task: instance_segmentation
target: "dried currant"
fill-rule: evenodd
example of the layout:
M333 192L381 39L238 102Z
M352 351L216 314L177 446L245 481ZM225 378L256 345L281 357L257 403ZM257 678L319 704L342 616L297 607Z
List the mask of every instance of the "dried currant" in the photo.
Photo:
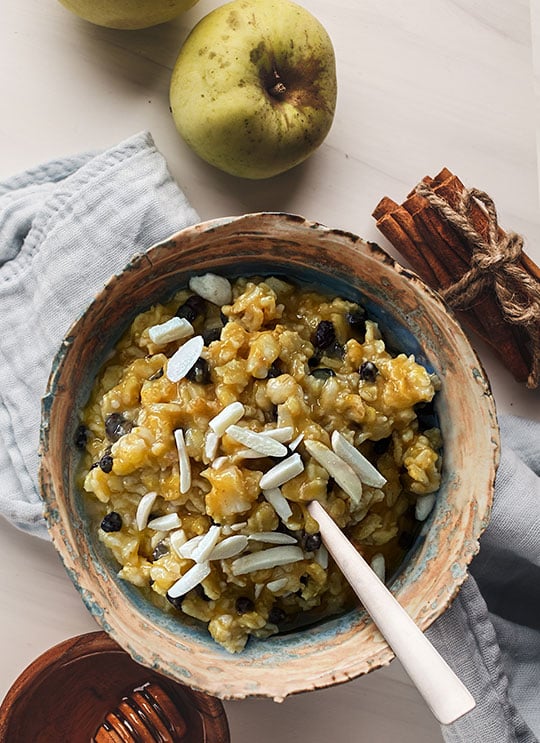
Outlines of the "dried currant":
M372 361L367 361L362 363L359 369L359 375L362 380L370 382L374 382L378 373L378 368Z
M210 369L206 360L200 357L186 374L186 378L191 381L198 384L209 384L211 381Z
M120 531L122 527L122 518L120 514L114 511L107 513L103 519L101 523L101 529L107 533Z
M323 320L319 322L313 337L313 345L318 349L326 349L334 343L336 339L335 329L333 323L327 320Z
M235 605L236 612L241 615L247 613L251 612L255 609L254 602L249 597L245 596L241 596L237 598Z
M132 430L134 424L119 413L112 413L105 419L105 431L107 436L111 441L115 442L124 435Z

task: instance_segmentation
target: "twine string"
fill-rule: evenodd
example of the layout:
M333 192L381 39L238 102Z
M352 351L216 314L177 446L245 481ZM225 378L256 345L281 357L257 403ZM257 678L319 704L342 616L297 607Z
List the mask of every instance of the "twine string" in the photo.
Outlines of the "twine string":
M528 381L528 387L537 387L540 380L540 284L519 264L524 242L522 236L514 232L506 233L499 229L498 218L494 202L485 192L474 188L463 190L456 210L427 184L423 182L416 187L416 193L425 198L436 211L471 245L472 251L469 270L458 280L439 292L454 309L468 309L481 293L493 287L504 317L510 323L524 327L531 341L532 365ZM485 210L488 223L487 240L475 229L469 216L473 200Z

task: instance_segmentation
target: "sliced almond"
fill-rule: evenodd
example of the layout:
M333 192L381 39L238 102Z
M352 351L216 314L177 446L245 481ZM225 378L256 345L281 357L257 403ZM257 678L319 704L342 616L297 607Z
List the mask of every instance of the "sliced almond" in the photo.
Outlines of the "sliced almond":
M273 507L278 516L286 523L292 515L292 510L286 498L282 494L280 488L274 488L263 490L263 496Z
M384 555L380 553L377 553L371 558L370 565L372 569L379 579L384 583L386 575L386 565Z
M243 529L243 528L247 526L247 522L239 522L231 525L230 528L233 532L239 531Z
M331 438L333 451L352 468L362 482L367 485L373 487L380 488L388 481L374 466L356 447L349 443L345 437L337 431L334 431Z
M248 538L251 541L276 544L297 544L296 538L291 535L279 532L273 532L269 531L267 532L257 532L249 535Z
M210 554L219 540L221 535L221 528L216 525L212 525L207 533L203 537L192 553L192 559L200 563L207 561Z
M179 528L182 523L178 513L171 513L157 517L148 522L147 527L156 531L168 531Z
M261 435L267 436L276 440L282 443L288 443L292 438L294 434L294 428L291 426L285 426L280 428L268 429L261 432Z
M191 487L191 466L190 459L188 454L182 429L175 429L174 434L178 454L179 468L180 492L183 494L187 493Z
M204 339L199 335L190 339L183 344L168 361L166 368L166 376L172 382L177 382L184 378L198 360L204 347Z
M304 438L304 433L300 433L295 439L290 442L289 447L288 447L291 452L294 452L297 448Z
M204 456L207 463L212 462L216 457L217 452L219 447L219 442L220 438L215 432L211 431L207 431L205 438L204 451Z
M181 556L179 551L182 546L187 542L187 537L183 529L179 529L171 533L169 537L170 545L174 552L179 556Z
M222 456L218 457L213 461L211 465L212 469L218 470L225 466L229 461L229 457L227 456Z
M210 574L211 570L209 563L197 563L192 567L178 580L171 586L167 592L168 596L173 599L181 597L190 591L198 585Z
M207 273L201 276L195 276L190 279L189 284L189 288L196 294L208 301L221 307L221 306L230 304L232 300L232 288L230 282L224 277L211 273Z
M225 538L214 547L208 557L208 561L227 559L237 555L246 549L248 543L248 539L246 536L237 534Z
M188 559L192 559L192 555L194 551L202 540L205 535L199 535L194 537L193 537L184 543L177 551L180 557Z
M238 422L243 416L245 412L245 409L243 404L239 402L233 402L226 406L222 411L209 421L209 425L213 432L219 436L223 435L228 427Z
M431 512L435 503L436 499L436 495L432 493L427 495L419 496L417 499L415 506L415 518L419 521L425 521Z
M266 584L267 589L273 593L277 592L286 586L288 582L288 578L284 577L285 578L280 578L270 582Z
M284 457L287 453L287 449L283 444L269 436L262 435L247 428L232 424L226 430L226 434L236 441L264 456L273 457Z
M232 564L232 571L235 576L241 575L258 570L271 568L286 564L290 564L303 559L304 556L302 550L297 546L290 546L289 545L275 547L246 555L236 559Z
M280 462L269 470L262 476L259 484L262 490L272 489L280 486L300 474L304 469L304 465L299 454L295 453Z
M254 589L254 596L257 600L265 587L265 584L261 583L256 583Z
M163 323L150 327L148 332L151 342L157 345L164 345L170 342L191 336L194 332L194 329L190 322L184 318L174 317Z
M355 505L360 505L362 493L362 484L360 480L349 464L348 464L325 445L315 440L309 439L304 442L307 451L320 465L326 469L329 474L347 494Z
M328 567L329 557L328 550L323 543L316 551L314 557L314 559L325 571Z
M142 531L147 525L149 516L151 512L158 494L154 491L147 493L141 498L137 507L135 521L136 519L137 530Z
M246 448L238 450L231 456L231 460L236 463L244 459L260 459L266 456L252 449Z

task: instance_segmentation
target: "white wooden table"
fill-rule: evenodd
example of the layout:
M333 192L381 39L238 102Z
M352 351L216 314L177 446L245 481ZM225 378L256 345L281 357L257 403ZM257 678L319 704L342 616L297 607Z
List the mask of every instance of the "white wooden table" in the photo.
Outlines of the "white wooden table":
M168 80L179 46L197 20L219 4L218 0L202 0L183 17L162 27L135 32L108 31L79 21L53 0L2 0L0 31L0 179L45 160L85 150L107 147L142 129L150 129L172 172L203 219L262 210L293 212L356 233L389 248L376 229L370 212L384 194L400 202L415 183L446 165L467 184L484 188L496 199L502 224L526 235L528 253L540 263L540 235L530 12L538 27L540 12L524 0L347 0L303 0L303 4L322 21L334 41L338 67L339 99L334 125L323 147L304 165L271 181L245 182L216 171L193 155L178 137L168 110ZM440 729L396 661L387 668L342 686L293 698L280 705L262 699L226 704L234 743L353 742L431 743L442 740ZM67 637L97 629L50 544L27 536L0 520L0 699L23 669L40 653ZM482 343L472 338L492 382L499 410L540 417L539 397L516 384Z

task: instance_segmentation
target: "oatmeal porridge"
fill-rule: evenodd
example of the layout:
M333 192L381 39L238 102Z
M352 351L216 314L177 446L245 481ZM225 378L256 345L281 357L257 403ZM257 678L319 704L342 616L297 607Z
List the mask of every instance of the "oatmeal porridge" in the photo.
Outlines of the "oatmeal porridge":
M190 616L205 623L213 639L232 652L241 651L251 635L261 638L343 611L353 604L353 594L322 543L317 524L306 510L310 500L318 499L382 579L395 570L411 542L418 525L430 513L440 481L440 435L430 409L439 381L411 356L388 351L378 327L359 304L274 277L234 280L208 274L192 278L188 289L138 315L102 367L81 417L76 443L83 451L79 473L81 487L101 540L119 564L119 576L137 586L165 611Z

